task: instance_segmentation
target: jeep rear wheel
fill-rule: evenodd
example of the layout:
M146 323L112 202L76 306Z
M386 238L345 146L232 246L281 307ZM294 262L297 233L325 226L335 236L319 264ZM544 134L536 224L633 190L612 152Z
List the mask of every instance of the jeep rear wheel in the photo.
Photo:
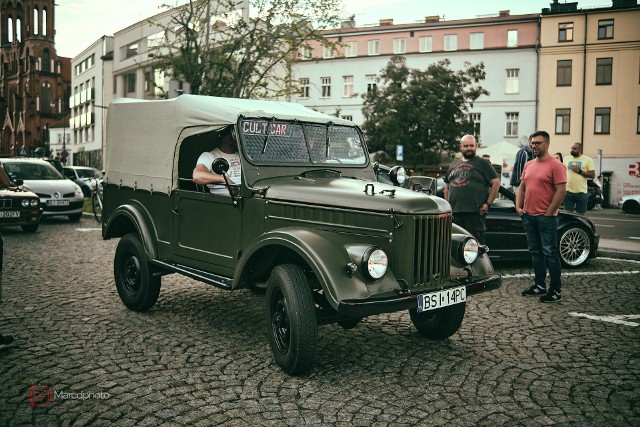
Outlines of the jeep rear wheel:
M412 322L418 331L423 335L432 339L444 339L450 337L458 331L464 318L466 303L461 303L450 306L426 312L418 313L416 309L410 309L409 312Z
M152 307L156 302L159 295L161 283L161 279L152 275L152 268L148 261L143 247L137 235L133 234L129 234L122 237L115 251L114 266L114 273L117 290L122 301L129 309L136 311L145 311Z
M291 375L299 375L308 372L313 366L315 357L317 337L317 322L314 303L308 281L300 267L290 264L285 264L274 268L268 280L266 297L268 322L268 336L270 345L274 358L284 371Z

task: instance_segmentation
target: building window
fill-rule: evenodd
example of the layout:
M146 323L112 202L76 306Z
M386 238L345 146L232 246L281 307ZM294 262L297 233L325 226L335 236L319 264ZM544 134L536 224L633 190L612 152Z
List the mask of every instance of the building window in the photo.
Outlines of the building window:
M124 48L124 59L130 58L137 55L138 54L138 50L139 46L137 42L130 44Z
M333 51L332 47L328 46L325 46L323 49L323 57L324 59L328 59L333 58Z
M353 76L343 76L343 85L344 89L343 94L344 97L352 97L354 94L353 80Z
M348 57L353 57L357 56L357 42L353 41L349 41L351 42L346 42L345 56Z
M572 60L557 60L557 86L571 86L572 82Z
M327 98L331 96L331 78L329 77L322 77L321 80L321 86L322 96L323 98Z
M506 130L505 135L509 137L513 137L518 136L518 123L519 113L506 113Z
M555 134L570 134L570 121L571 109L556 109L556 117Z
M598 39L613 39L614 21L612 18L607 20L598 20Z
M309 98L310 88L309 78L300 78L299 83L300 87L299 88L300 97L303 98Z
M471 33L470 38L470 49L483 49L484 47L484 33Z
M125 75L126 84L125 85L126 89L126 93L135 93L136 91L136 74L134 73L129 73Z
M367 94L372 94L373 92L374 94L377 89L377 79L376 75L366 75Z
M419 38L419 50L421 53L428 52L432 52L432 36L425 36Z
M378 40L369 40L368 43L368 55L379 55L379 45L380 41Z
M506 69L506 88L505 93L510 94L515 94L519 93L519 69Z
M507 33L507 47L517 47L518 45L518 30L508 30Z
M309 46L302 46L301 53L302 60L311 60L312 58L312 48Z
M595 125L594 134L610 134L610 122L611 108L607 107L608 108L595 108Z
M457 35L445 35L444 38L444 50L447 51L453 51L457 50Z
M341 118L346 120L353 121L353 116L351 115L342 115Z
M596 85L612 85L612 66L613 58L597 58L596 81Z
M569 23L560 23L559 25L558 36L558 41L561 42L573 41L573 26L574 26L573 22Z
M393 49L393 53L396 54L404 54L405 52L405 38L396 38L395 40L394 38Z
M36 35L38 34L39 29L39 23L38 8L34 8L33 25L33 34Z
M469 121L472 122L474 131L473 132L477 142L480 142L481 120L481 113L470 113L469 116Z

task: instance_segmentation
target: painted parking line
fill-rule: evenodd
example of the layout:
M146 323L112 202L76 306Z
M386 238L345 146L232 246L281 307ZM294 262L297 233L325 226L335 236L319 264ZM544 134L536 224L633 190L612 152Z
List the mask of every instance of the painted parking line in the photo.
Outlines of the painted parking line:
M590 272L562 272L561 277L577 276L600 276L617 275L621 275L640 274L640 270L624 270L620 271L612 271ZM516 274L502 274L501 277L504 278L521 278L534 277L534 273L518 273Z
M640 315L610 315L602 316L583 313L571 312L569 314L570 316L586 318L592 320L600 321L635 327L640 326L640 323L628 321L627 319L631 320L640 319Z
M76 228L77 231L83 232L100 231L101 231L101 228Z

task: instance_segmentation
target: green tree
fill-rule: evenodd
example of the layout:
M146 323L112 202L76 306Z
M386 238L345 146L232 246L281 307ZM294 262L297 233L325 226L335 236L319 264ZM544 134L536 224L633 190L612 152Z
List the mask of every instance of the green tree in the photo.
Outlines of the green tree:
M198 94L242 98L271 98L290 94L294 89L290 71L292 62L297 59L300 48L314 41L320 42L323 46L334 46L322 37L322 30L338 27L340 20L341 0L249 0L251 14L237 8L242 4L242 0L190 0L177 9L171 23L164 28L165 36L152 53L157 61L156 65L174 78L189 83L191 93Z
M473 124L467 120L468 111L478 97L489 93L478 84L485 78L484 63L473 65L466 63L464 69L455 71L451 69L449 60L443 60L430 65L424 70L408 68L404 56L393 56L380 75L378 87L365 95L363 110L365 120L363 127L371 151L383 150L388 153L395 153L396 145L404 145L404 163L416 167L420 165L439 164L442 154L457 151L459 138L464 134L473 132Z

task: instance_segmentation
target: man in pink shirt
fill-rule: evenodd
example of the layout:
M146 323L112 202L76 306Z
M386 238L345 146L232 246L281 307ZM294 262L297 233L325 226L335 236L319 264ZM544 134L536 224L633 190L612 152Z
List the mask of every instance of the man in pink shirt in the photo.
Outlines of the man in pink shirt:
M523 296L540 296L540 302L559 302L561 298L561 263L557 243L557 214L566 192L567 173L563 164L549 154L550 137L546 131L538 131L532 134L530 144L534 157L532 161L526 163L516 195L516 212L521 216L527 237L529 251L531 255L534 272L534 285L522 292ZM547 268L549 272L550 282L548 293L545 284Z

